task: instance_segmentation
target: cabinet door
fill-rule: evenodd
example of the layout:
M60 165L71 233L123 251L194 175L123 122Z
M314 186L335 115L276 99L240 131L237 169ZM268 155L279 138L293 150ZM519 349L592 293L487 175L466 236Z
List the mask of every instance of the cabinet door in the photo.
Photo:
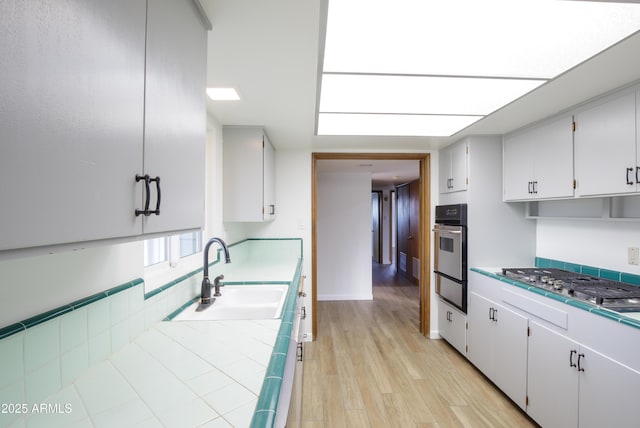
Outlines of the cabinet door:
M264 189L263 194L264 202L263 213L263 219L271 221L275 219L276 215L276 194L275 173L276 169L275 164L275 150L265 134L263 138L264 153L263 158Z
M630 93L580 112L575 115L576 129L574 134L575 154L575 162L577 185L576 193L580 196L627 193L636 191L636 93Z
M541 126L532 131L530 137L530 144L533 144L534 158L534 181L533 190L535 198L550 198L573 197L574 193L573 184L574 175L573 166L573 145L572 116L564 116L559 119Z
M467 355L470 361L488 377L493 379L494 369L496 338L496 333L497 323L490 318L491 313L491 309L495 307L494 303L472 291L469 295L467 318L468 322L467 341Z
M502 305L494 304L495 309L493 315L496 326L494 373L493 382L522 409L526 409L527 373L527 337L528 318L514 312Z
M578 371L572 366L577 364L578 344L572 340L551 330L532 320L529 325L530 329L528 356L528 402L527 413L541 426L553 428L578 427Z
M150 233L200 228L204 225L205 152L206 142L206 106L205 101L206 79L206 54L207 34L199 13L191 0L150 0L148 5L145 114L144 172L152 177L161 177L161 198L160 215L145 216L144 233ZM156 187L152 185L150 210L155 208Z
M640 389L640 373L600 353L582 345L580 351L582 355L580 367L585 371L580 371L579 390L579 427L584 428L595 428L608 426L612 427L629 428L638 426L638 403L637 394Z
M532 199L532 183L534 175L534 143L531 139L529 134L524 133L505 136L503 143L503 199L506 201L523 200Z
M66 2L6 0L2 2L3 11L0 15L0 47L3 81L0 87L0 126L2 134L0 149L0 199L2 203L2 221L0 225L0 250L12 249L136 235L141 232L141 221L132 214L141 196L141 187L134 182L142 164L144 81L145 20L146 0L135 0Z
M442 194L451 192L452 163L452 158L451 147L448 147L441 150L439 154L439 192Z
M263 142L264 134L261 128L251 127L238 127L230 126L224 127L223 134L224 143L223 150L224 185L223 192L223 212L224 221L251 222L261 222L264 218L263 210L264 206L264 153Z
M453 192L462 191L467 189L467 145L465 140L465 142L454 145L451 151L451 186L450 191Z

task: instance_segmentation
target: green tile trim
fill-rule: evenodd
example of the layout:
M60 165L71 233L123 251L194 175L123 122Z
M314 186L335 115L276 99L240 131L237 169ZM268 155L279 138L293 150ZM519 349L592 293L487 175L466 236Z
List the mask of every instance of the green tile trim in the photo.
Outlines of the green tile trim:
M21 323L16 323L0 329L0 340L26 330L26 327Z
M28 318L19 322L0 329L0 340L53 319L88 305L136 286L142 285L143 281L140 277L133 280L101 292L59 307Z
M165 291L187 279L202 272L204 268L200 267L184 275L165 284L145 294L143 299L147 300ZM285 240L300 241L300 257L302 257L303 249L303 242L302 238L247 238L228 245L229 249L233 247L252 241L283 241ZM263 284L281 284L283 281L275 281L271 282L265 281L239 282L229 282L225 281L225 284L234 285ZM209 263L210 268L222 262L222 249L217 247L216 255L216 259Z
M171 321L185 309L187 308L200 299L200 297L194 297L172 312L163 319L163 321Z
M280 326L272 354L268 365L265 379L256 405L256 409L250 425L251 428L265 428L272 427L275 421L279 397L291 335L293 323L285 320L291 314L295 315L295 311L298 297L298 292L301 276L303 259L299 258L294 276L289 284L289 288L283 310L283 321Z
M579 300L577 300L548 291L505 277L496 274L479 268L471 268L471 271L478 273L531 292L566 304L592 313L618 322L624 324L640 329L640 321L633 318L627 317L619 313L607 310ZM538 257L535 262L538 263Z

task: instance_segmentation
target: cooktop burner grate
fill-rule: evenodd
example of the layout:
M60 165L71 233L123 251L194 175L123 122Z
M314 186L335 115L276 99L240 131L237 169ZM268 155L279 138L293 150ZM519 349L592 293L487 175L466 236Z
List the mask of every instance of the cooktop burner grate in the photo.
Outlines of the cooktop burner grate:
M505 268L501 270L503 275L526 283L587 301L594 302L605 307L612 306L640 307L637 301L640 297L640 287L617 281L554 268Z

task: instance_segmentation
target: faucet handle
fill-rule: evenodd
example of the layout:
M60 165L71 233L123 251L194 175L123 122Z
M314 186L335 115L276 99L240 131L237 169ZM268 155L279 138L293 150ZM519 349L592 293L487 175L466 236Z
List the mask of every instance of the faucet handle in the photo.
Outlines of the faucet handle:
M223 284L221 284L221 280L225 279L224 278L224 275L223 274L216 276L214 279L214 286L223 286Z

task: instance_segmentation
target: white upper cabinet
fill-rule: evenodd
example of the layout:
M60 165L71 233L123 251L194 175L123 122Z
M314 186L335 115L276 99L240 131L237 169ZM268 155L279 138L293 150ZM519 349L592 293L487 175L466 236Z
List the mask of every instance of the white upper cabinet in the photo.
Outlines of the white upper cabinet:
M441 194L467 190L467 162L468 148L466 140L465 140L442 149L439 156L439 190Z
M202 23L201 17L192 0L150 0L148 9L146 63L144 161L144 173L154 177L160 177L161 201L159 215L144 216L143 233L150 233L201 228L204 224L205 164L206 130L206 59L207 33ZM155 210L156 182L151 185L152 200L150 209Z
M2 3L5 13L0 13L0 53L3 58L3 81L0 87L0 128L3 136L0 146L0 199L2 203L2 220L0 224L0 250L13 249L141 234L142 222L135 217L134 211L142 197L142 188L135 183L135 175L141 172L143 132L146 0L67 2L52 1L37 2L14 0Z
M3 58L3 82L0 86L0 127L3 137L0 146L0 192L2 211L0 251L135 236L148 232L194 228L203 225L203 170L201 165L205 144L204 74L206 69L206 30L202 21L195 22L196 9L191 0L171 1L149 1L149 34L146 33L147 0L133 0L65 2L46 0L34 2L10 0L3 2L4 13L0 14L0 53ZM136 175L161 176L162 201L159 216L135 215L135 209L143 209L146 198L144 180L136 182ZM150 182L150 210L156 210L156 182ZM187 198L198 204L200 218L196 222L191 213L194 206ZM162 218L165 214L170 221L156 226L151 217ZM148 99L145 103L145 80ZM179 217L188 221L172 221Z
M573 125L571 116L563 116L533 127L505 136L503 144L503 200L509 201L564 198L573 197Z
M275 194L275 151L263 129L258 127L224 126L223 131L223 221L238 222L258 222L274 220L276 215Z
M576 129L575 134L575 160L577 185L576 194L580 196L589 196L619 194L637 192L640 181L640 173L637 160L637 132L636 91L610 97L594 105L590 105L575 114Z

